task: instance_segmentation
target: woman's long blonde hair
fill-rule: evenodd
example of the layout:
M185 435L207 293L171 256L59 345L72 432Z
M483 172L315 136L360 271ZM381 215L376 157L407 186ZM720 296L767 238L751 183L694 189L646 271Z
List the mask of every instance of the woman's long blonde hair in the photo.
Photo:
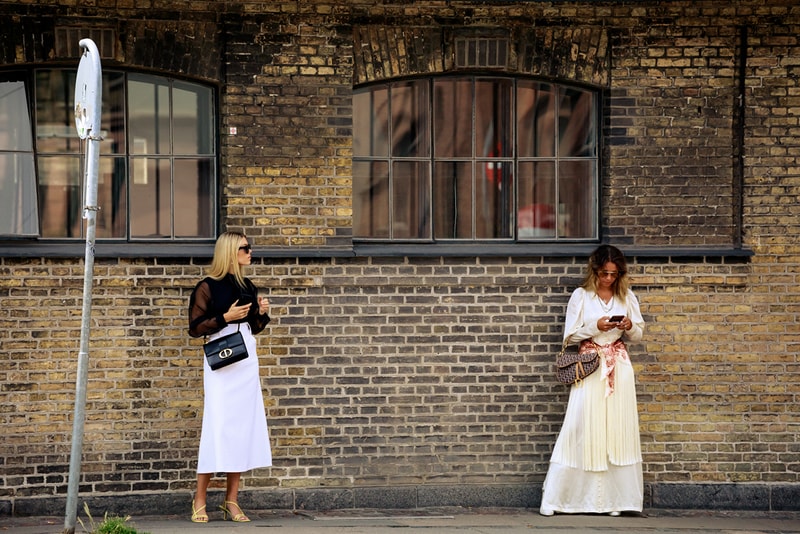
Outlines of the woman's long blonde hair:
M215 280L219 280L223 278L228 274L232 274L241 287L245 287L245 284L241 266L238 261L238 253L241 239L247 237L242 233L229 231L220 235L215 244L214 254L211 265L208 270L207 275Z
M612 286L614 296L619 298L624 301L627 295L629 287L629 281L627 277L627 267L626 260L623 253L617 248L611 245L600 245L591 255L588 261L586 277L582 285L582 287L588 291L596 292L598 285L598 273L608 261L614 263L619 273Z

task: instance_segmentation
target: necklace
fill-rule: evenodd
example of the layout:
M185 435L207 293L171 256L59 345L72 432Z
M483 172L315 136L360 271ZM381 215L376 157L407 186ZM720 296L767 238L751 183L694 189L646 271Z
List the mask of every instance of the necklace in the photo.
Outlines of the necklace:
M612 295L608 302L609 303L605 303L603 299L598 294L597 296L598 298L602 309L605 313L609 313L613 308L614 304L614 296Z

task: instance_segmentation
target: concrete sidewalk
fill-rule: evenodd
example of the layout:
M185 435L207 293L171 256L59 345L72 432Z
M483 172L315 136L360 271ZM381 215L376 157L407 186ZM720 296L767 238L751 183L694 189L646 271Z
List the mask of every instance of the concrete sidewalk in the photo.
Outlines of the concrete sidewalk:
M349 510L314 512L294 512L283 510L272 512L259 511L247 512L253 521L246 523L223 522L219 513L211 512L211 522L204 524L193 524L187 517L169 516L132 517L127 523L139 533L162 534L196 533L203 532L249 534L272 532L284 534L408 534L514 534L529 533L534 530L544 533L586 532L673 533L678 534L701 533L749 534L758 533L800 533L800 513L789 512L775 513L648 510L641 516L624 514L618 518L604 515L560 515L545 517L530 509L496 509L437 508L409 510ZM19 534L58 534L64 531L64 518L0 518L0 532L11 532ZM86 527L76 526L76 533L88 532L91 527L86 517L81 516Z

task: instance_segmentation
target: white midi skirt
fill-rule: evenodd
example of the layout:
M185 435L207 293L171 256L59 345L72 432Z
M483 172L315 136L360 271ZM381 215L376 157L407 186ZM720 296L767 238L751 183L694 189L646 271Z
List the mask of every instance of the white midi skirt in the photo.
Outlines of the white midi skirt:
M574 513L602 513L632 511L641 512L643 507L643 486L641 450L633 369L629 361L617 358L615 365L615 388L612 394L606 398L605 363L580 385L571 387L568 405L563 425L556 442L544 484L540 511L548 516L551 512Z
M259 364L256 348L256 341L247 323L241 323L240 330L248 348L248 358L212 372L204 357L204 404L202 428L199 450L197 472L202 474L209 473L238 473L261 467L272 466L272 458L259 371ZM209 337L209 340L237 331L237 324L228 325L219 332Z

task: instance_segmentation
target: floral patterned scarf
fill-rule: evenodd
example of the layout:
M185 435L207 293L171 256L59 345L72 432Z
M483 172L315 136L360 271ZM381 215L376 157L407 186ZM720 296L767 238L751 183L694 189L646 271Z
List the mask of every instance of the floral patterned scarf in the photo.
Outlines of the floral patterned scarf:
M605 345L596 345L605 361L605 366L604 375L607 379L605 396L608 397L614 392L615 378L615 365L617 358L621 358L622 360L629 361L629 356L626 345L620 338L615 341Z

